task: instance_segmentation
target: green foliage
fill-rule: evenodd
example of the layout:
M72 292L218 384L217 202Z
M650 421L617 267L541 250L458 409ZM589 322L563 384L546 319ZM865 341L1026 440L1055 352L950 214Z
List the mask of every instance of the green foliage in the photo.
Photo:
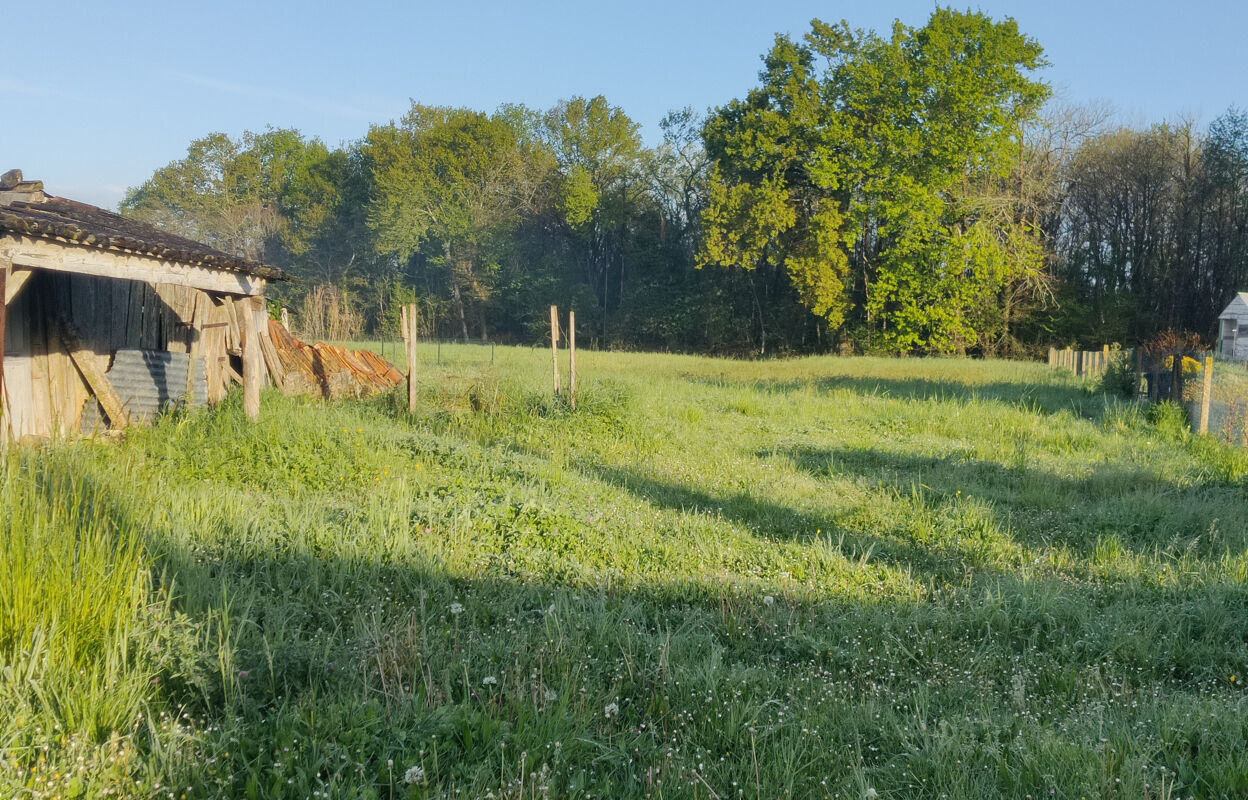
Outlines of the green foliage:
M1101 389L1106 393L1130 398L1135 396L1139 388L1134 354L1130 351L1123 350L1120 345L1115 344L1111 348L1109 361L1105 370L1101 377Z
M779 36L760 75L762 86L718 111L705 127L708 149L718 165L712 183L701 262L746 268L782 266L805 305L837 327L852 313L866 319L893 350L951 352L984 345L1006 328L1000 319L1004 296L1041 275L1041 244L1018 214L1001 182L1017 166L1022 123L1036 112L1049 90L1024 74L1043 65L1039 46L1020 34L1014 21L995 22L982 14L938 9L922 29L895 25L891 39L817 21L801 43ZM853 283L862 288L859 297L848 292Z
M1177 441L1185 441L1191 438L1191 429L1186 409L1180 404L1170 401L1163 401L1149 407L1148 419L1162 435Z

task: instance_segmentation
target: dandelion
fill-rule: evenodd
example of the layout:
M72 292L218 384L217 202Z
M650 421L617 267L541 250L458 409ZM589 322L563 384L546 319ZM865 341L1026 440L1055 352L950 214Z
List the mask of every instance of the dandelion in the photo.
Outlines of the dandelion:
M551 702L555 701L558 697L557 693L553 689L547 688L544 695L547 702Z
M498 684L498 678L495 676L487 676L483 678L482 683L483 686L492 686Z
M1233 683L1237 682L1237 678L1235 675L1231 675L1230 678L1230 682Z
M449 610L452 615L458 615L464 612L464 607L461 603L457 602L452 602L449 607Z
M771 595L767 595L762 598L764 605L768 606L772 606L775 602L775 598Z
M425 779L425 773L423 767L419 766L412 766L404 773L404 781L406 784L423 783Z
M864 793L864 797L869 800L873 800L879 796L875 788L869 786Z
M608 719L615 718L619 712L619 707L617 703L613 702L604 707L604 714Z

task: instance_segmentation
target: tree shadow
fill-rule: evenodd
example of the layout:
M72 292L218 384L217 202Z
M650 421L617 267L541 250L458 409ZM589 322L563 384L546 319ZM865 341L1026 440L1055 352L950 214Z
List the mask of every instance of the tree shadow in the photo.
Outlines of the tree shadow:
M1104 408L1096 394L1079 385L1034 384L1006 381L975 383L924 378L893 378L862 376L815 376L797 379L734 380L693 375L686 375L685 380L697 384L722 388L744 388L775 395L786 395L801 391L812 390L821 395L843 391L867 397L925 401L998 402L1031 412L1050 415L1065 411L1081 416L1094 416Z
M624 586L578 584L552 572L540 577L506 574L506 559L484 567L451 564L422 555L409 542L444 533L407 519L372 551L320 548L286 530L264 540L251 510L212 509L201 536L192 537L133 508L101 479L98 502L120 530L143 530L176 611L168 641L200 648L164 662L153 700L194 720L183 734L191 757L149 752L157 776L186 786L187 797L414 796L403 773L420 766L434 796L510 789L518 797L513 776L550 767L555 796L650 797L661 777L670 796L694 796L691 769L710 787L772 785L793 796L822 796L821 776L844 792L860 778L902 790L920 751L909 731L953 721L932 764L947 767L951 752L987 775L1008 776L1039 751L1023 742L1005 751L1006 766L989 759L983 736L1016 741L1021 680L1038 698L1066 701L1084 691L1097 703L1128 689L1101 677L1100 666L1111 663L1136 686L1165 685L1167 702L1181 706L1187 684L1211 702L1206 681L1248 658L1248 620L1242 613L1242 590L1196 589L1171 595L1161 615L1129 596L1110 600L1063 581L1018 581L1003 573L993 592L931 597L924 603L864 602L831 595L814 601L773 600L710 581ZM660 508L720 515L764 535L803 538L825 519L743 493L721 496L619 469L597 468L588 473ZM832 745L861 742L857 765L820 769L810 785L794 784L793 763L823 764ZM1178 736L1165 744L1166 764L1212 769L1220 742L1196 751ZM1085 745L1079 725L1086 706L1058 703L1044 721L1074 747ZM920 562L920 546L880 538L860 545L888 558ZM1108 729L1125 735L1156 706L1109 720ZM755 760L707 758L706 753L730 753L746 740L759 742ZM1002 777L984 796L1017 795L1020 785ZM524 531L509 547L541 547L541 531ZM791 452L791 457L844 464L835 454ZM1180 638L1158 635L1196 618ZM1097 717L1086 735L1102 735L1108 723ZM961 734L956 722L973 715L978 722ZM864 470L896 465L877 456Z
M1001 455L1012 464L966 458L960 455L920 457L870 448L820 448L798 447L759 451L758 458L785 456L800 470L816 478L828 480L850 478L922 499L930 507L970 498L988 505L1014 541L1038 551L1060 546L1082 558L1090 558L1110 539L1138 556L1155 559L1194 554L1216 556L1228 547L1248 547L1248 542L1240 530L1228 530L1229 536L1209 536L1239 505L1239 487L1211 484L1195 488L1164 479L1146 467L1125 468L1097 465L1084 477L1061 476L1037 467L1028 459L1025 445L1018 444L1013 452Z
M972 546L946 546L921 539L912 528L905 526L890 528L879 526L869 530L857 520L857 509L819 511L797 508L770 500L749 491L718 495L684 485L660 480L635 470L597 465L580 465L581 470L606 483L626 490L639 499L655 507L693 516L708 516L744 527L754 536L762 539L822 544L832 547L849 561L860 564L879 563L910 576L918 584L963 583L969 579L1001 580L1008 577L1007 566L995 563L983 552Z

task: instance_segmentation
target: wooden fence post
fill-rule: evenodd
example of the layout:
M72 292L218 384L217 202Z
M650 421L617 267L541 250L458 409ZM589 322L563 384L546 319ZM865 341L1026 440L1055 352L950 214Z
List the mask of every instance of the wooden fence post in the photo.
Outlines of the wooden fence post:
M1076 356L1076 368L1075 373L1077 377L1082 377L1084 374L1085 364L1084 351L1077 351Z
M1102 350L1102 373L1108 371L1110 360L1110 345L1104 344Z
M1200 416L1199 433L1204 434L1208 433L1208 428L1211 406L1212 383L1213 377L1213 356L1206 356L1204 364L1204 370Z
M575 312L570 310L569 315L568 337L569 343L570 360L569 369L569 399L571 408L575 411L576 405L577 387L576 342Z
M1133 350L1134 368L1134 374L1135 378L1132 391L1132 398L1139 398L1143 370L1142 359L1142 349L1137 345Z
M1183 357L1182 353L1175 353L1172 357L1172 376L1170 398L1168 399L1182 404L1183 400L1184 378L1182 363Z
M552 352L554 397L560 396L561 384L559 377L558 356L558 345L559 327L557 306L553 305L550 308L550 331Z
M409 413L415 413L417 401L417 354L416 343L418 327L417 305L413 303L403 306L401 310L400 328L404 344L405 359L407 363L407 381Z

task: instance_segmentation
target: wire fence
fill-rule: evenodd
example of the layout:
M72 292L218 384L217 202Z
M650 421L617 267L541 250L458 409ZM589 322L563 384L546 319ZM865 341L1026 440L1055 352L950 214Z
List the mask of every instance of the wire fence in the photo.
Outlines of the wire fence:
M1066 369L1078 376L1098 380L1103 386L1152 403L1168 401L1177 403L1185 409L1193 429L1202 434L1212 435L1230 444L1248 446L1248 363L1226 357L1211 351L1192 349L1154 349L1144 348L1122 349L1105 346L1100 350L1082 351L1050 349L1049 364Z
M495 365L498 355L494 342L469 341L435 338L418 338L417 343L418 360L423 364L450 367L486 367ZM406 372L407 366L404 343L401 339L378 338L341 343L357 349L367 349L377 353L392 363L402 372Z

